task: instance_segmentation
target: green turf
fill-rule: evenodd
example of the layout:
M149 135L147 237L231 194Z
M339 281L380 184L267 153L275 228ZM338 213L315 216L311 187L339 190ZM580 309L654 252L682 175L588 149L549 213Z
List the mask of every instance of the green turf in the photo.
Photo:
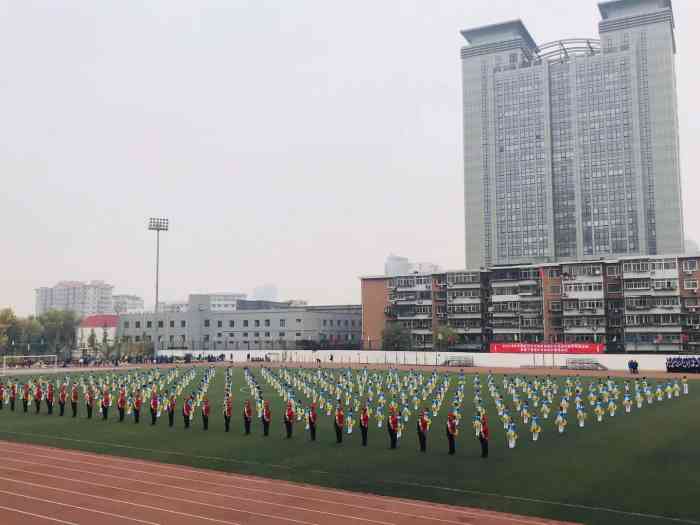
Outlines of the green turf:
M647 406L628 415L620 409L615 417L596 424L590 409L585 429L577 429L571 406L568 429L562 437L555 432L552 413L548 421L539 420L544 430L535 444L518 417L519 440L516 450L506 448L505 433L497 419L495 405L486 391L486 376L482 376L484 403L491 418L490 458L480 459L479 446L470 427L473 376L468 375L465 393L465 419L458 439L456 456L448 456L443 417L458 381L454 377L440 415L431 427L427 454L419 454L413 415L398 450L389 451L386 430L377 428L375 419L370 421L369 448L361 448L359 429L337 446L330 417L320 416L317 443L310 443L301 423L296 423L294 439L283 440L282 401L254 369L274 414L269 438L263 438L261 425L254 418L252 435L244 437L240 413L245 389L242 370L234 370L234 415L231 433L224 433L221 403L225 370L219 369L209 392L213 407L209 432L202 431L199 414L189 431L184 431L179 405L175 428L168 428L165 416L152 428L147 413L139 425L118 422L115 408L111 408L110 421L86 420L82 401L79 419L46 415L45 406L40 415L11 412L5 407L0 414L0 438L4 439L64 447L258 475L360 491L491 509L499 511L595 524L700 523L700 417L700 383L690 382L691 395ZM501 375L495 381L502 394ZM582 380L587 393L589 380ZM512 408L510 396L503 396Z

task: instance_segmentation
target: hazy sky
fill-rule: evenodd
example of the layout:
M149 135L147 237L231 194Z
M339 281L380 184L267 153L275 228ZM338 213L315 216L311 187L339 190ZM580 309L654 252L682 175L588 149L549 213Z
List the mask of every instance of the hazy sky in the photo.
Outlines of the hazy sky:
M360 302L358 275L380 273L389 251L450 268L464 267L460 51L463 41L458 30L521 17L538 43L569 37L596 37L599 17L595 0L366 0L348 2L302 0L95 2L0 0L0 117L1 229L0 305L12 305L21 315L33 312L34 288L66 279L102 279L114 284L117 293L137 293L153 304L155 238L145 227L148 216L169 216L172 228L161 241L161 299L179 299L198 291L251 291L255 285L273 281L284 298L303 298L315 303ZM686 235L700 240L700 209L697 150L700 82L697 54L700 47L700 1L674 0Z

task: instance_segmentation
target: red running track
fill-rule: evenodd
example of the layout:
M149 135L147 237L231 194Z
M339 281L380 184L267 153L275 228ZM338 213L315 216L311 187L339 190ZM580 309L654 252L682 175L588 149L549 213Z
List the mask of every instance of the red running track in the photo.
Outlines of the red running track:
M411 525L555 525L563 522L504 514L488 511L357 493L269 479L70 450L0 441L3 456L0 462L0 522L4 525L94 525L140 524L149 525L215 524L238 525Z

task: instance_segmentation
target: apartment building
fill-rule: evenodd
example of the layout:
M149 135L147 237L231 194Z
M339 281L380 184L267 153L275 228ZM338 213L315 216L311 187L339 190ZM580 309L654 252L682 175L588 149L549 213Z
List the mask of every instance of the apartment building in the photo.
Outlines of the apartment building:
M51 287L43 287L35 289L35 314L39 316L50 310L74 311L80 317L101 314L110 314L114 312L113 297L113 286L98 279L90 282L70 281L62 281Z
M390 277L370 277L362 279L363 342L373 341L373 348L381 347L381 332L388 323L399 323L411 331L411 343L414 348L434 348L436 331L443 326L453 328L457 335L453 350L486 350L491 343L603 343L609 351L673 351L690 350L700 345L700 256L644 256L591 261L504 266L475 271L458 271Z

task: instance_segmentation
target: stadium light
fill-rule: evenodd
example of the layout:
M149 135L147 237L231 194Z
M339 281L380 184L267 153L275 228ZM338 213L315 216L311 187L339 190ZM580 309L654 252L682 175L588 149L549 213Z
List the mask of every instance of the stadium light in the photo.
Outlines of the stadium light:
M154 312L158 313L159 299L159 236L161 231L169 231L169 220L166 218L150 218L148 222L148 231L156 231L156 237L157 241L156 246L156 269L155 292L155 305Z

